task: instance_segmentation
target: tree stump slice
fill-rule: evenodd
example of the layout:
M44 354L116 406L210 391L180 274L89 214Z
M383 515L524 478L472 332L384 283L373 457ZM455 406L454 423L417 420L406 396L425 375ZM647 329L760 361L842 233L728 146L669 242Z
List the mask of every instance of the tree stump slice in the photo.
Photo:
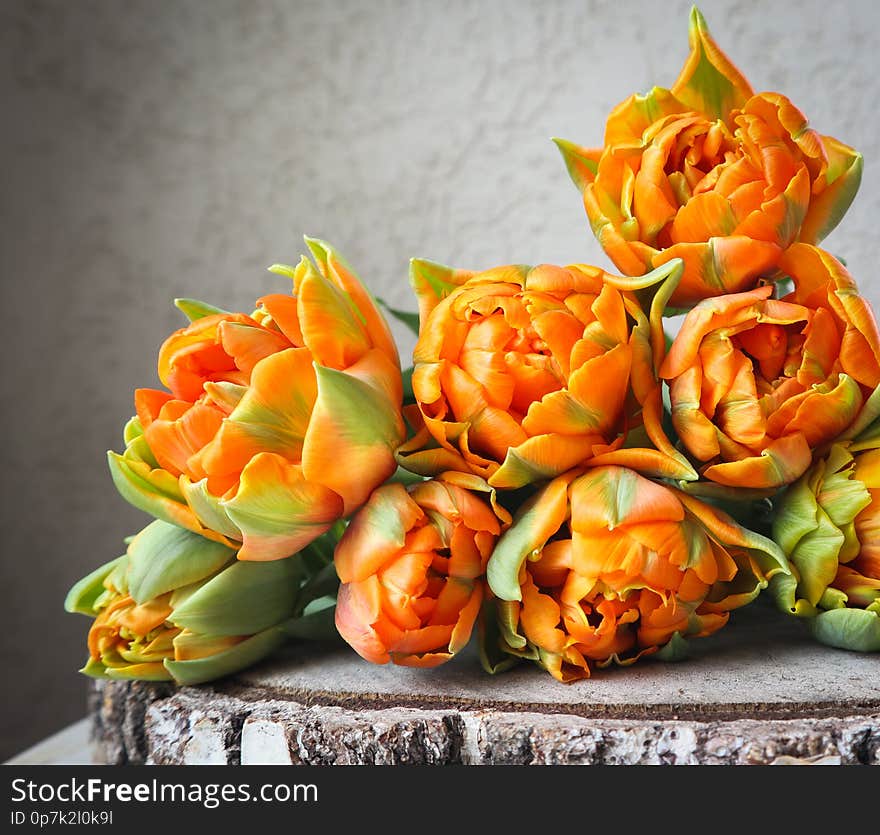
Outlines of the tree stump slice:
M646 660L631 667L597 670L590 680L564 685L530 663L493 677L482 672L475 654L466 653L434 671L371 665L341 645L293 644L271 660L235 676L199 688L137 682L97 681L91 687L92 740L96 762L115 764L615 764L880 764L880 657L832 649L815 643L802 623L779 616L760 602L732 615L731 623L713 637L692 641L692 658L675 664Z

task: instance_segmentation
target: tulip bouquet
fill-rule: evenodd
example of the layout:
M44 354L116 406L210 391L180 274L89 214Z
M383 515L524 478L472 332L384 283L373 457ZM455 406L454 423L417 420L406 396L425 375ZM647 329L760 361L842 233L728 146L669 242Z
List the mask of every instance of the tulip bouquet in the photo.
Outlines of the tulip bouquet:
M249 315L190 300L176 301L190 323L164 341L157 361L162 390L137 389L123 453L109 453L110 475L122 496L155 519L127 543L126 553L76 583L66 608L92 617L86 675L198 683L240 670L289 641L340 635L368 661L430 668L448 661L474 637L485 669L497 673L526 658L564 682L588 677L597 666L682 657L690 639L712 634L766 588L783 616L802 618L820 642L852 650L880 651L880 334L872 310L841 262L817 245L845 215L860 182L861 156L842 142L814 131L799 110L779 93L756 93L714 41L696 8L690 19L690 56L673 86L630 97L609 114L602 148L556 140L597 238L621 274L588 265L510 265L474 272L413 259L410 274L419 314L391 310L374 299L337 251L321 240L305 239L312 258L270 268L291 290L265 295ZM403 369L382 308L418 333L412 363ZM668 316L685 314L678 333L667 334Z

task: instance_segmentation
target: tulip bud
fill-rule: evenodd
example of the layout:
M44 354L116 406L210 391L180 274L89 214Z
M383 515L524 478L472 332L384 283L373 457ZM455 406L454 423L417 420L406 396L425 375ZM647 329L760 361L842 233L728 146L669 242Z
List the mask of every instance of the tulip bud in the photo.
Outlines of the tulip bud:
M388 484L377 489L351 522L336 549L335 563L341 582L335 620L339 632L362 657L376 664L393 663L406 666L433 667L448 661L468 642L484 596L483 579L486 563L508 514L494 502L494 492L479 477L454 472L405 488L399 483Z
M130 541L126 554L90 573L71 589L64 604L67 611L83 613L94 618L89 634L89 660L81 672L97 678L152 680L194 684L219 678L247 667L276 650L301 624L306 605L327 589L319 581L321 558L316 544L309 552L265 563L239 561L231 548L162 521L154 521Z
M772 590L781 609L809 620L814 634L822 643L841 648L860 651L880 651L880 499L880 431L875 427L856 440L837 443L780 497L774 517L773 536L788 556L793 566L793 575L774 579Z

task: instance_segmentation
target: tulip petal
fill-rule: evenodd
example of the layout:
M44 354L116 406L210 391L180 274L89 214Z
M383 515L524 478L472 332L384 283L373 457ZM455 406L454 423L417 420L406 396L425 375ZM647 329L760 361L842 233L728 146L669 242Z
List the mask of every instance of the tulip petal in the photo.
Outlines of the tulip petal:
M203 479L194 483L185 476L181 476L179 482L181 490L187 504L204 526L232 540L240 541L242 537L241 532L229 518L221 504L221 499L209 492L207 487L208 479Z
M240 560L277 560L297 552L330 528L335 521L343 516L344 505L341 497L331 490L304 477L301 468L272 453L260 453L253 458L242 471L239 487L235 497L221 501L221 505L232 521L242 532L243 544L238 556Z
M691 53L670 91L690 109L729 122L732 111L741 108L754 93L749 83L718 46L710 34L705 19L697 8L693 7L691 11L688 36Z
M522 601L519 578L521 567L529 555L538 552L565 522L568 514L568 487L578 473L570 472L554 479L520 509L512 525L499 539L489 560L487 568L487 579L492 592L503 601Z
M182 686L189 686L199 684L229 675L251 666L277 650L287 640L284 631L278 627L273 627L255 635L218 654L193 660L181 661L165 659L164 666L176 683Z
M420 330L423 330L428 317L438 303L455 289L465 283L475 273L468 271L454 268L424 259L411 259L409 275L411 285L417 297L419 306Z
M849 608L840 608L820 613L811 623L813 634L822 644L843 649L862 652L880 652L880 614L868 610Z
M333 491L344 500L344 516L364 502L374 487L381 483L395 471L394 449L404 440L405 430L398 404L390 402L381 391L346 373L315 365L318 393L302 452L302 471L306 478ZM344 467L339 466L340 461L346 462Z
M128 582L130 595L136 603L143 604L170 591L206 578L235 559L235 551L220 543L209 540L188 530L157 520L148 525L133 539L128 548L129 564Z
M759 456L748 457L741 460L709 466L703 472L703 476L723 485L753 487L758 488L781 487L793 482L805 472L812 460L812 453L802 433L796 433L774 441L765 448Z
M298 318L305 344L318 364L341 370L354 363L372 347L365 325L351 299L340 288L317 272L313 272L301 282L298 293Z
M551 139L556 145L562 156L569 174L576 187L582 192L586 186L593 182L597 173L599 160L603 149L587 149L566 140L558 138Z
M73 585L67 594L64 603L65 612L78 613L94 617L95 613L95 604L100 596L107 590L103 582L117 567L127 561L127 555L122 555L92 571Z
M184 502L178 486L178 480L164 471L151 469L147 463L129 460L111 451L108 455L108 462L113 482L121 496L135 507L158 519L184 528L233 547L231 542L220 533L212 531L204 527L195 514Z
M175 298L173 304L192 322L207 316L221 314L228 315L229 312L202 301L188 298Z
M399 367L399 357L396 345L387 322L372 297L363 284L339 252L327 243L318 239L305 237L305 241L322 274L346 294L356 308L369 336L372 345L380 349L390 361Z
M373 491L367 502L352 519L334 553L334 560L340 580L344 583L361 582L375 572L391 557L404 547L407 533L424 514L401 484L387 484Z
M488 479L488 483L493 487L500 490L516 489L523 486L552 478L590 459L595 447L609 448L599 435L582 437L578 436L563 436L555 434L532 437L515 447L508 449L503 463Z
M169 619L176 625L204 635L223 636L250 635L260 632L293 616L297 601L298 578L303 574L302 562L295 556L268 562L249 562L237 561L201 586L180 605L175 608Z
M806 217L801 227L799 240L808 243L816 244L822 241L838 224L850 206L860 186L863 168L863 158L859 152L831 137L823 136L822 142L828 157L827 184L826 188L811 198Z

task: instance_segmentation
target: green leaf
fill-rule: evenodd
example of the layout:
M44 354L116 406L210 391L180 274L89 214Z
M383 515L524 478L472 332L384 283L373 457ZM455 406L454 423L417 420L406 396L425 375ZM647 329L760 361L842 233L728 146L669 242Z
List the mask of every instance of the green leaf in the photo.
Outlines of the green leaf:
M186 686L204 683L238 672L258 662L282 646L286 639L284 631L277 626L261 632L225 651L205 658L184 661L164 660L164 666L178 684Z
M416 399L414 394L412 380L415 367L411 366L410 367L402 371L403 400L402 403L403 406L416 404Z
M192 322L210 315L223 314L228 314L229 311L219 308L205 302L188 298L178 298L174 300L175 306Z
M210 576L235 558L235 551L222 544L205 538L188 530L157 520L148 525L131 543L128 550L129 560L129 591L136 603L141 604L177 588L189 585Z
M381 298L377 298L378 303L392 316L403 324L415 335L419 336L420 321L418 313L405 311L391 307L390 305Z
M104 581L114 570L118 566L127 559L126 555L122 555L96 569L81 579L71 587L64 601L64 607L67 612L78 613L93 617L96 613L94 606L96 601L105 591Z
M250 635L276 625L291 617L296 607L302 571L299 560L295 557L265 562L250 562L236 561L211 579L191 595L174 611L169 619L176 625L204 634L220 636Z
M819 614L811 623L812 632L816 639L826 645L843 649L862 652L880 652L880 615L863 609L849 608L838 608Z
M319 599L330 596L334 598L339 586L339 579L336 573L335 566L332 562L325 566L308 580L301 588L296 609L300 614L304 613L310 604Z
M290 639L324 641L333 640L337 641L341 640L335 625L335 601L328 599L327 605L307 612L299 617L288 621L282 626L285 633Z

